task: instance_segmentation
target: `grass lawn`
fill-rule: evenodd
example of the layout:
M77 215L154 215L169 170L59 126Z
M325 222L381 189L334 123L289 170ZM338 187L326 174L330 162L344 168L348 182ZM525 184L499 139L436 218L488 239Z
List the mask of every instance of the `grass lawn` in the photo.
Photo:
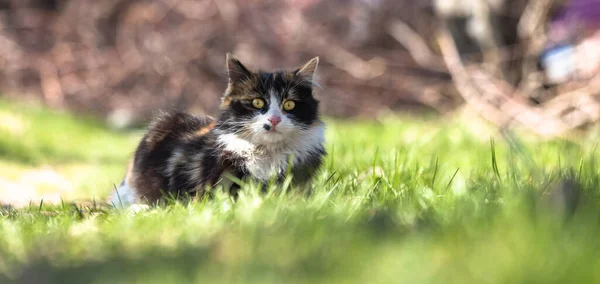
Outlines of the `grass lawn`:
M138 212L108 208L99 204L121 180L128 159L141 135L140 131L116 132L93 120L3 101L0 105L0 202L17 204L24 207L0 209L0 283L313 283L598 283L600 278L600 179L596 147L599 136L595 129L576 143L556 140L543 142L522 136L509 142L475 119L463 117L449 119L385 118L378 121L329 121L327 134L329 155L323 170L315 181L314 195L305 198L288 192L294 190L286 186L274 188L267 195L259 194L254 185L247 185L236 203L218 192L213 199L188 204L178 203ZM69 201L97 201L97 205L73 206ZM579 202L571 202L570 196L578 192Z

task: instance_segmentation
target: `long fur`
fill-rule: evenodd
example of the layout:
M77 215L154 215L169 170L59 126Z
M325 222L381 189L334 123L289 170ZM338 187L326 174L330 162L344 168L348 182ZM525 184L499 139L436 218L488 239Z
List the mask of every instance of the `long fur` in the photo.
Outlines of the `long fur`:
M282 181L287 169L291 166L294 183L307 184L319 169L326 154L324 147L325 124L319 119L318 104L312 93L313 78L318 62L317 57L293 72L252 72L228 54L227 65L229 73L229 84L222 98L221 115L216 119L206 116L196 116L182 112L160 112L153 120L137 148L124 180L113 195L111 202L116 205L127 205L135 203L154 203L167 196L202 196L211 188L218 184L227 184L229 190L234 196L239 188L226 178L231 175L238 179L251 179L265 183L272 179ZM296 108L285 111L282 106L286 100L293 100ZM252 100L260 98L265 106L259 109L252 105ZM272 124L273 117L281 118L279 124Z

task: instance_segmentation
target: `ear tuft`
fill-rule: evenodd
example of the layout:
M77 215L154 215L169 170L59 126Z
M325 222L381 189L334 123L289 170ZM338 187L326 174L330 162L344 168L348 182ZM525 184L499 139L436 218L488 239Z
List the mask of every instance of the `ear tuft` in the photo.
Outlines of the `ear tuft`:
M297 70L295 72L296 75L301 75L311 80L314 78L314 75L318 66L319 61L319 57L315 57L309 61Z
M250 72L239 60L235 58L233 54L227 52L226 57L226 64L229 78L229 82L232 83L240 82L250 77Z

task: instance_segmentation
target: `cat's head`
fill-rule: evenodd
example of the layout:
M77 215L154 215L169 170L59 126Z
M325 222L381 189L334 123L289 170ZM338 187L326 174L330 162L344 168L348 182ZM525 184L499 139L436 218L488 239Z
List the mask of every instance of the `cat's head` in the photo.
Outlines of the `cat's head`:
M319 60L317 56L301 67L293 71L280 71L274 72L252 71L247 68L231 54L227 54L226 60L229 77L228 87L222 98L221 108L223 112L220 121L221 127L236 134L241 138L245 139L257 144L267 144L281 142L293 137L299 137L311 127L315 122L319 121L318 102L313 95L313 88L314 76Z

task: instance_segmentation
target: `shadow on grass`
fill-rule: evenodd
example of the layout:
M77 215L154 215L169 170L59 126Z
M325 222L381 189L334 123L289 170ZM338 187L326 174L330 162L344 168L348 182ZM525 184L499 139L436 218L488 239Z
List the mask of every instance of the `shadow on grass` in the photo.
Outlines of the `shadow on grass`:
M142 280L146 282L159 282L166 279L182 281L181 283L188 283L197 277L199 268L208 265L210 249L206 248L181 248L177 251L168 251L155 250L137 255L135 259L120 254L101 261L89 261L68 266L59 267L48 259L41 259L33 262L24 269L16 279L0 279L1 283L91 283L131 283ZM213 270L210 274L218 272Z
M339 280L349 280L360 271L364 256L368 256L368 245L353 235L336 244L328 242L328 246L303 242L298 248L293 245L294 241L286 240L275 240L275 246L280 246L281 250L277 250L268 243L259 240L248 244L244 235L230 236L226 232L222 239L217 235L210 243L203 246L187 245L178 245L176 249L154 248L129 254L126 249L118 247L110 248L110 256L101 260L87 260L65 264L58 264L50 257L40 257L28 263L16 277L9 278L0 274L0 283L161 283L210 283L214 282L227 283L311 283L318 279ZM272 240L276 236L270 236L265 239Z

